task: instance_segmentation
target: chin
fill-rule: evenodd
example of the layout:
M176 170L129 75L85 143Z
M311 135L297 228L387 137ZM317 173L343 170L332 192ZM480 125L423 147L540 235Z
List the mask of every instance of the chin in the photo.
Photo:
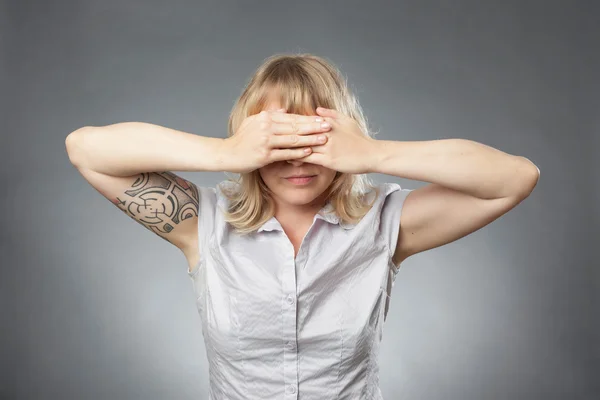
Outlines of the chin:
M300 205L308 204L312 202L320 196L324 192L327 187L323 187L316 182L305 186L294 186L285 182L277 186L275 193L278 198L289 204Z
M276 193L279 198L289 204L298 205L303 205L308 204L314 201L322 193L317 191L305 188L301 189L291 188L293 189L285 189L277 193Z

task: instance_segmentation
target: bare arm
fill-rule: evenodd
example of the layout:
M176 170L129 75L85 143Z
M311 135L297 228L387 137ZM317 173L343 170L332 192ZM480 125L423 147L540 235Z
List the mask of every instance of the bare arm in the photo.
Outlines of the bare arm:
M147 123L137 122L126 122L100 127L89 126L78 129L67 136L66 145L69 157L72 164L79 168L89 169L99 173L114 176L130 176L143 172L182 171L223 171L223 153L221 149L224 139L201 136Z
M400 229L393 259L396 266L409 256L450 243L480 229L514 208L531 194L538 181L540 172L536 165L524 157L512 155L477 142L461 139L402 142L398 141L375 141L378 152L373 152L378 158L373 171L431 183L412 191L406 198L401 215Z
M100 127L85 127L72 132L66 139L66 147L70 161L93 187L127 215L157 235L173 244L186 254L193 256L197 251L198 189L194 184L168 171L218 171L222 162L222 139L199 136L147 123L127 122Z

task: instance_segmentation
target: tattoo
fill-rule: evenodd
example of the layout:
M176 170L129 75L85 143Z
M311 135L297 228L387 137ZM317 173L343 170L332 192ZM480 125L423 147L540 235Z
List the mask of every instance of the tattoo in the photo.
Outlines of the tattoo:
M198 216L199 195L197 187L190 182L170 172L140 173L129 189L123 193L129 197L117 198L111 201L120 209L151 231L164 234L172 231L175 225L186 219Z

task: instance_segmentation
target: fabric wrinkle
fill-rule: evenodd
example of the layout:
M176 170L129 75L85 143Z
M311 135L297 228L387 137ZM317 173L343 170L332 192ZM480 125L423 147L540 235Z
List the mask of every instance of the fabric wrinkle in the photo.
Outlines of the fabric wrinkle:
M397 272L390 258L396 244L403 202L410 191L395 183L377 184L379 191L369 212L355 224L343 224L331 210L333 206L329 202L316 214L295 255L293 246L275 216L265 222L256 233L239 236L225 220L221 212L228 206L223 190L234 190L235 182L224 181L214 188L200 187L198 228L200 260L189 276L193 283L209 367L209 391L212 400L247 400L258 399L309 400L324 399L381 400L378 359L383 328Z

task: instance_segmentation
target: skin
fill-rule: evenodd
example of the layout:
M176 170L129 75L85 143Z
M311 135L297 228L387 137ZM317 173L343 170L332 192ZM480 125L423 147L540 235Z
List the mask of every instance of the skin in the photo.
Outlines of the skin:
M303 236L301 232L309 227L313 220L314 216L324 205L326 190L334 180L337 171L317 164L308 163L301 160L289 160L285 161L277 161L259 168L260 175L265 183L273 193L273 197L276 205L275 217L280 223L286 232L293 237ZM298 174L317 175L311 182L306 185L298 186L288 181L285 177ZM271 100L264 109L268 111L275 111L283 106L276 100ZM299 234L293 231L300 230Z
M199 199L196 185L169 171L159 172L142 173L125 177L116 177L100 173L87 168L79 167L78 171L94 188L132 219L150 231L181 249L188 247L192 237L197 244L197 214Z
M332 127L328 140L324 145L314 146L312 152L302 160L325 166L344 173L379 173L429 183L412 191L407 197L402 209L398 238L392 259L397 266L409 256L450 243L474 232L495 220L512 209L530 195L539 180L540 172L536 165L524 157L510 154L475 141L464 139L427 140L417 141L377 140L365 136L354 120L334 110L318 107L316 111L319 116L326 117Z
M262 179L274 194L276 209L275 215L297 251L303 237L312 223L315 214L324 204L324 194L338 171L344 173L379 173L429 183L411 192L404 203L393 261L397 265L412 255L450 243L474 232L505 214L529 196L538 182L540 171L532 162L523 157L512 155L473 141L462 139L419 141L393 141L377 140L364 136L354 121L333 110L317 108L317 114L332 125L324 145L311 146L313 152L299 160L276 161L259 169ZM197 139L164 127L128 123L96 128L92 128L93 132L103 132L101 136L92 135L85 140L74 139L67 142L68 152L79 172L92 186L133 219L183 251L192 270L198 259L197 214L198 192L194 184L170 172L142 172L125 176L113 176L94 170L85 157L76 154L93 154L93 149L107 145L112 139L124 146L138 144L137 132L141 132L152 140L160 140L165 135L175 135L185 148L197 146ZM313 174L317 177L307 186L296 186L283 178L294 174ZM207 158L219 150L220 141L202 138ZM274 101L268 103L266 110L278 110L281 105Z

